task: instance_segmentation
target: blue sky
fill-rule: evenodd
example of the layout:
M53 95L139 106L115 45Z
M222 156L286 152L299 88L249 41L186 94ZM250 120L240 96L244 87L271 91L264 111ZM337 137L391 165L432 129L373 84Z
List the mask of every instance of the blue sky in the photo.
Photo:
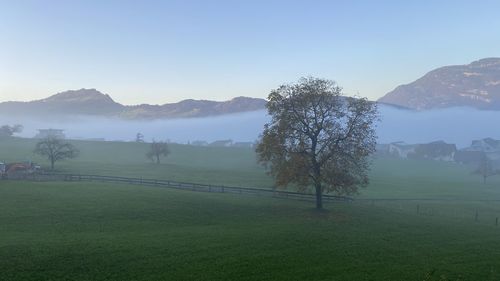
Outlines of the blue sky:
M434 68L445 65L464 64L485 57L500 57L500 1L257 1L134 1L48 0L44 1L0 0L0 100L30 100L44 97L67 89L96 88L125 104L174 102L187 98L225 100L237 96L266 97L270 90L286 82L292 82L303 76L315 76L336 80L349 95L357 94L372 99L376 99L400 84L409 83Z

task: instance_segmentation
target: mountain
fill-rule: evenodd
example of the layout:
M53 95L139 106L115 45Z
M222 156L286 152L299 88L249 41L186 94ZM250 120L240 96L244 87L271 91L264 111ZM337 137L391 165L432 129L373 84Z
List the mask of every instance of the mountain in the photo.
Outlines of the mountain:
M114 101L110 96L102 93L94 89L81 89L79 90L72 90L59 93L44 99L27 102L6 102L0 103L0 113L4 114L32 116L59 115L87 115L98 116L119 117L127 119L154 119L169 118L192 117L203 117L251 111L260 110L265 108L266 101L263 99L243 97L238 97L228 101L222 102L203 100L194 100L190 99L175 103L160 105L152 105L146 104L130 106L123 105Z
M94 89L82 89L72 91L74 90L59 93L45 99L38 100L27 102L6 102L0 103L0 112L4 114L23 115L30 115L34 116L43 115L52 115L56 114L60 115L71 114L96 115L101 115L110 116L118 114L124 110L125 106L115 102L107 95L105 95Z
M267 102L263 99L244 97L236 97L231 100L223 102L219 102L206 100L198 100L188 99L175 103L160 105L151 105L145 104L133 106L128 106L121 114L122 117L129 119L149 119L168 118L191 117L203 117L260 110L264 109Z
M471 63L467 65L459 65L442 67L434 70L428 73L419 79L409 84L399 86L395 89L379 99L379 102L418 110L423 110L453 107L470 107L478 109L491 110L500 110L500 58L486 58Z

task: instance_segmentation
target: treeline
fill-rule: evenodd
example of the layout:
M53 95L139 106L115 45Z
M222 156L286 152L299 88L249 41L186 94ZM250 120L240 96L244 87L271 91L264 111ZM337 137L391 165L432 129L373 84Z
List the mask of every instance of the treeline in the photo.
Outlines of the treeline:
M16 124L11 126L9 125L2 125L0 128L0 137L9 137L14 135L15 134L20 133L22 132L24 128L23 126L19 124Z

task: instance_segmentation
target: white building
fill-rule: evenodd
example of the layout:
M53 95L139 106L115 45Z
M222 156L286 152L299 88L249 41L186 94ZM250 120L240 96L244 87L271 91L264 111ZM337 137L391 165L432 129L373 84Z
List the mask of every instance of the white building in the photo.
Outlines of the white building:
M416 145L406 144L405 142L400 141L400 142L389 143L389 154L400 158L408 158L408 155L415 152Z

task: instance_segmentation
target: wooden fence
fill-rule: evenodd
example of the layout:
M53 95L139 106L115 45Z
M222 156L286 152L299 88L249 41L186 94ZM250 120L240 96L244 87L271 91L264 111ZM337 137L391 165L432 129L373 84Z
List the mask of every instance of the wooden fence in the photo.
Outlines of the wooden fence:
M270 189L217 185L194 183L182 182L167 180L137 178L112 176L94 175L68 174L44 173L38 173L36 174L27 174L21 177L14 178L18 180L45 181L64 181L73 182L78 181L121 183L148 186L152 186L170 188L193 191L219 193L228 193L271 197L289 199L312 201L316 199L314 194L286 191L275 189ZM337 201L350 202L354 200L350 197L330 195L324 194L323 201Z
M354 201L360 204L369 204L374 207L381 207L393 212L404 213L411 213L424 216L439 216L452 219L459 219L499 226L500 220L500 213L497 213L497 204L500 203L500 199L470 199L424 198L358 198ZM38 173L36 174L18 174L14 177L9 176L9 180L47 181L88 182L106 182L170 188L183 190L203 192L240 194L244 195L263 196L286 199L311 201L315 200L315 195L308 193L302 193L278 190L242 187L180 182L167 180L136 178L111 176L93 175L67 174L45 173ZM355 200L349 197L329 195L323 195L324 202L352 202ZM489 206L475 205L475 203L488 204L494 204ZM456 206L448 205L454 203L461 204ZM462 205L467 202L470 205Z

